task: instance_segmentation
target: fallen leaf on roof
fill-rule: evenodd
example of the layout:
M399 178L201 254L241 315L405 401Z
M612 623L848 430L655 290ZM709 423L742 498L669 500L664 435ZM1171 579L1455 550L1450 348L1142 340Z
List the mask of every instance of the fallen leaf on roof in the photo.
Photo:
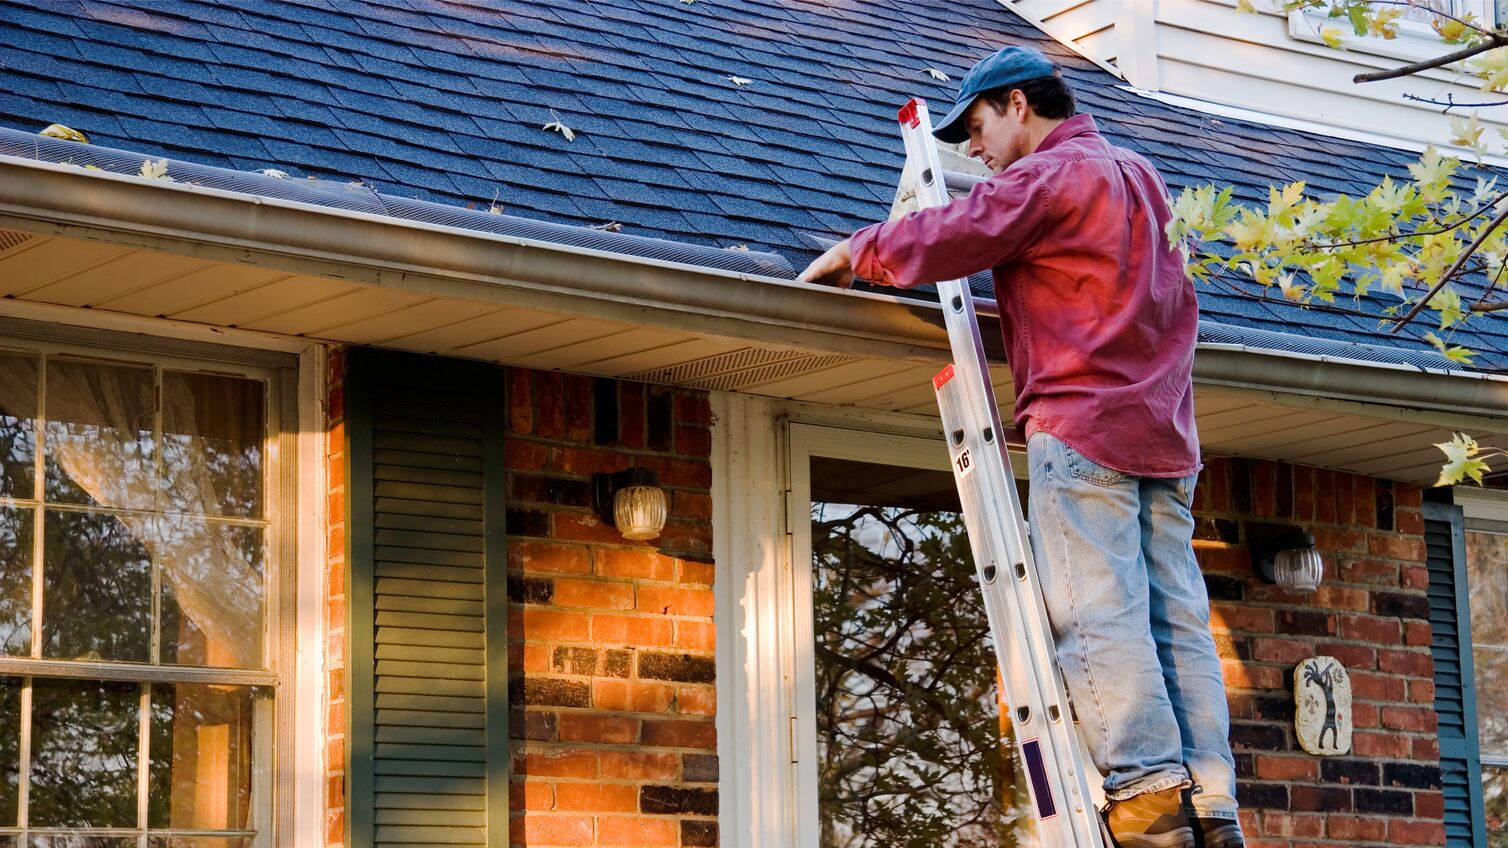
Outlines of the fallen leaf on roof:
M60 124L54 123L43 129L39 134L43 136L72 141L85 144L89 144L87 137L81 132Z
M174 178L168 175L168 167L166 159L162 159L155 161L147 160L143 162L139 175L146 178L169 181L175 181Z
M933 78L940 81L948 81L951 79L949 75L938 69L931 67L922 69Z
M616 233L621 232L623 226L620 222L614 221L610 221L597 225L592 225L590 229Z
M277 179L288 179L290 175L286 172L281 170L268 168L259 170L258 173Z
M747 78L741 77L734 75L736 76L729 76L726 78L737 86L742 86L751 84L754 80Z
M560 133L569 142L574 141L575 135L574 131L564 124L552 108L551 113L555 120L545 125L543 129L549 131L555 131Z
M738 252L749 252L750 248L745 244L736 244L738 245L727 246L726 250Z
M488 207L489 214L500 215L505 211L501 205L494 204Z

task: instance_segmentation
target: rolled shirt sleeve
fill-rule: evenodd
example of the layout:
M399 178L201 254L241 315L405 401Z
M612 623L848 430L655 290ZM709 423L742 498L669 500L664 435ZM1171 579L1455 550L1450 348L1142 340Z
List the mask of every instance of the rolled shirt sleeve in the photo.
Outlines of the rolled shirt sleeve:
M857 276L872 282L904 288L964 277L1011 261L1024 253L1041 237L1049 212L1045 176L1041 167L1012 168L975 186L968 196L942 206L915 211L902 218L865 227L854 234L850 245L852 266Z

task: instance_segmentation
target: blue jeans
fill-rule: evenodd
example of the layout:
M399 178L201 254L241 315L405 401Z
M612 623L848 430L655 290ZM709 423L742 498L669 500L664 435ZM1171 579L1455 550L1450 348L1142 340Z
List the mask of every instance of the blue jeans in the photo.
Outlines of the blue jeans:
M1209 627L1209 598L1191 544L1194 523L1190 506L1197 475L1181 478L1136 477L1099 465L1048 433L1038 432L1028 440L1031 542L1056 640L1058 658L1094 764L1104 776L1106 797L1117 800L1193 782L1192 803L1197 816L1236 819L1234 763L1228 743L1229 717L1221 667Z

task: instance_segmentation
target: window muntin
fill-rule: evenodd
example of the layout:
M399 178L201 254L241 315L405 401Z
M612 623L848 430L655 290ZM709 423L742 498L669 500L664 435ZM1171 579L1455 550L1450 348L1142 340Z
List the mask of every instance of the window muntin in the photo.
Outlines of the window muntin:
M89 359L69 351L0 352L0 743L0 846L90 844L148 846L253 846L271 840L271 768L276 682L268 509L276 478L268 464L270 380L265 374L202 373L185 366Z

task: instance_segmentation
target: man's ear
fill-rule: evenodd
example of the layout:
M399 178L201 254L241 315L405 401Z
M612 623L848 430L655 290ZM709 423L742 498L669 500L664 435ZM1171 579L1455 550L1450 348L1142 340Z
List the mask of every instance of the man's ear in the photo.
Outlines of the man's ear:
M1013 117L1020 121L1024 122L1030 115L1030 107L1024 92L1019 89L1013 89L1010 94L1010 111Z

